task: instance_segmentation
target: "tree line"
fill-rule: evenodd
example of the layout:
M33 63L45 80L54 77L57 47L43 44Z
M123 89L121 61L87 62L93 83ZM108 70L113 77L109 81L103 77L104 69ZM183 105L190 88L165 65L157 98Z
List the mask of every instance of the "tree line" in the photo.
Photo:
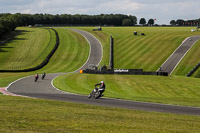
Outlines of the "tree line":
M148 22L148 24L145 18L141 18L139 22L140 25L145 26L145 25L152 26L155 24L156 19L149 19Z
M199 19L191 20L185 20L181 19L173 20L170 21L170 25L175 26L200 26L200 17Z
M16 30L15 29L16 27L20 25L21 19L20 21L20 16L16 14L15 15L5 14L0 14L0 35L1 35L10 31Z
M84 26L89 26L104 25L102 26L106 25L111 26L109 25L118 26L135 26L133 25L137 24L137 19L136 17L131 15L115 14L111 14L91 15L83 15L75 14L77 15L63 14L59 15L43 14L22 14L18 13L16 14L12 14L6 13L8 14L0 14L0 35L13 30L17 27L20 26L24 26L40 24L45 25L57 25L61 24L64 25L68 25L77 26L75 25Z

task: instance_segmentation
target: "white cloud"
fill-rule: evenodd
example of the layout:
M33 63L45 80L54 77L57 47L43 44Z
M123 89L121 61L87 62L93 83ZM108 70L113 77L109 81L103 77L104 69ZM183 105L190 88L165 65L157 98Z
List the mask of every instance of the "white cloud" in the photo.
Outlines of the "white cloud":
M138 20L142 17L146 18L147 20L151 18L157 18L157 23L161 24L164 23L168 24L170 20L175 19L195 19L200 18L199 12L199 8L200 2L199 0L146 0L13 0L0 0L0 12L5 13L3 12L18 13L16 12L25 13L39 13L62 14L111 14L109 13L118 14L126 14L135 15L138 19Z
M112 0L114 1L110 1L100 4L98 7L99 12L107 12L122 13L129 12L133 12L141 8L142 6L142 4L129 0Z
M21 12L22 13L27 14L31 14L32 12L32 10L30 9L26 9Z
M170 20L175 19L186 19L184 20L192 19L196 19L200 18L199 11L200 0L172 0L164 1L161 4L162 0L159 2L155 0L151 2L153 3L148 2L143 4L142 8L136 13L138 18L144 17L148 19L152 18L156 18L157 19L156 23L163 24L169 24ZM146 0L142 0L144 1Z

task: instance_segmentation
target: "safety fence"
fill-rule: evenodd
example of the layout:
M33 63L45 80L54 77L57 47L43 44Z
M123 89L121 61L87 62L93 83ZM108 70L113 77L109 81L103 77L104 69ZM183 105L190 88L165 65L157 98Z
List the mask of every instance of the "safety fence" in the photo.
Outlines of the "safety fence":
M189 77L200 67L200 63L199 63L185 76Z
M113 69L108 69L103 71L97 70L88 69L80 71L83 73L90 74L115 74L130 75L151 75L164 76L168 76L168 73L166 72L150 72L144 71L141 69L117 69L111 70Z

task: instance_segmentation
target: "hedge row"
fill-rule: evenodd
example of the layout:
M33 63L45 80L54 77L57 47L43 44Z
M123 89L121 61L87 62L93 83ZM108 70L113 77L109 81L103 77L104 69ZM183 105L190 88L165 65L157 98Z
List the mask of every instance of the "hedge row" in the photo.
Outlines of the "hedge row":
M0 72L29 72L41 69L43 67L48 63L50 59L56 51L59 45L59 38L58 34L56 30L52 28L53 32L54 31L56 35L56 43L53 49L52 50L43 62L37 66L32 68L29 68L21 70L0 70Z

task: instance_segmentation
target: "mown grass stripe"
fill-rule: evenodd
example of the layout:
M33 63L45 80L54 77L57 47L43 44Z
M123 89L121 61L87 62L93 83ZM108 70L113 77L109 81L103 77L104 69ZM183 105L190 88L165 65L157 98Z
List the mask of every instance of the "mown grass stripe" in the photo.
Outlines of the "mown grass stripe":
M125 55L127 56L123 56L126 57L123 59L127 61L124 65L124 66L127 65L125 66L130 66L132 65L128 64L128 61L126 60L131 60L132 62L136 62L143 56L140 56L144 54L148 51L150 51L148 50L152 48L149 46L149 42L151 42L152 38L145 39L144 36L142 40L144 40L139 43L141 44L137 43L134 45L133 44L133 48L131 47L126 49L128 50L124 53L130 53ZM140 46L135 48L134 48L136 44L136 46ZM138 48L140 49L137 49ZM133 49L135 50L132 50Z
M129 52L128 50L126 56L123 57L125 58L121 58L124 60L123 67L125 68L129 68L132 66L127 64L131 63L129 62L133 62L131 64L135 63L135 61L137 65L137 61L139 64L138 60L139 62L141 55L143 55L149 48L149 46L147 44L144 43L140 44L141 45L138 51L140 51L133 54L131 51L131 49L129 49Z
M164 44L160 42L159 41L158 37L154 37L157 38L153 40L149 47L152 48L148 51L147 51L148 53L144 56L145 57L141 59L141 62L143 62L144 68L144 69L148 71L148 70L152 70L154 69L152 68L157 68L153 70L155 71L159 68L160 65L157 64L163 60L161 60L159 59L163 57L162 56L168 55L164 53L168 52L167 51L167 49L166 48L170 46ZM170 40L171 36L167 35L165 36L162 37L162 39L167 41ZM171 43L173 43L172 41ZM156 62L155 60L156 58ZM153 53L155 54L152 54Z
M59 70L63 70L62 69L67 67L65 66L69 64L69 63L68 59L70 58L69 55L70 49L71 51L70 47L71 49L71 44L69 43L73 43L73 41L69 39L68 40L68 36L71 34L65 34L65 32L59 29L60 30L55 29L57 30L61 41L60 40L60 45L61 45L63 46L59 47L55 54L56 54L52 59L49 65L52 65L52 67L50 67L49 71ZM55 63L56 61L56 65ZM61 62L62 61L64 62Z
M117 46L113 45L118 48L114 49L116 50L116 55L119 57L124 57L124 55L126 55L128 51L129 53L131 49L131 53L134 54L137 50L137 48L142 47L141 44L143 40L144 42L144 39L138 39L140 40L133 39L135 40L131 40L129 43L123 44L124 43L120 44L116 43Z
M10 41L12 42L5 45L9 45L4 48L8 48L11 46L12 48L11 50L6 53L0 53L0 61L2 57L3 58L6 59L0 67L3 67L1 69L20 70L31 67L36 66L42 62L45 58L46 54L43 53L46 49L44 48L48 45L50 36L49 35L48 31L47 31L43 29L37 29L23 28L26 30L20 31L20 33L22 35L18 35L15 40L17 41ZM47 51L50 51L50 48L48 48ZM43 52L42 56L40 56L41 54Z
M56 29L59 34L60 38L60 45L55 54L51 59L47 66L43 69L41 69L41 71L54 72L69 72L77 70L81 66L84 64L87 59L89 52L89 46L86 40L79 34L66 29L56 28L58 29ZM80 53L83 56L79 57ZM81 49L81 52L79 52L79 49Z
M122 63L123 65L126 60L126 63L128 58L129 62L130 62L134 61L129 59L131 58L129 56L133 57L132 56L132 54L131 53L134 53L136 52L136 50L144 48L143 47L143 45L138 45L140 46L136 47L133 45L132 47L128 48L127 49L127 53L126 51L124 55L120 55L120 54L119 55L118 57L118 52L119 54L121 52L116 51L115 55L117 55L115 57L117 58L114 58L115 60L114 64L115 62L115 67L118 68L120 68L120 66ZM130 54L130 52L130 51L132 48L133 46L134 47L134 51L133 49ZM118 47L120 47L119 45ZM122 67L123 69L123 66Z

